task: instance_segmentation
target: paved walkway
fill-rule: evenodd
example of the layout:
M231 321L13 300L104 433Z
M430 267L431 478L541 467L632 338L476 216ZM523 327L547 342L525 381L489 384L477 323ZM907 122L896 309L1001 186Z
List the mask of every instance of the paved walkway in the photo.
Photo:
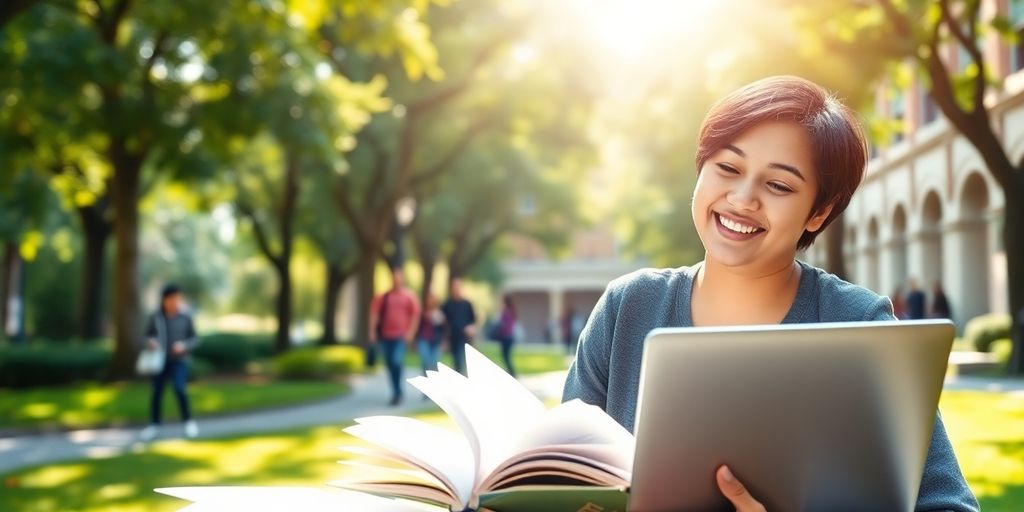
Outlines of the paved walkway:
M374 375L353 377L351 392L343 397L311 404L266 411L209 418L199 418L201 432L200 439L249 434L320 425L341 425L356 417L384 414L407 414L432 407L431 402L421 400L419 393L407 384L405 402L399 407L387 407L389 393L384 371ZM57 433L0 438L0 474L24 467L56 461L106 457L144 449L146 445L138 440L138 428L108 428ZM994 379L969 375L951 378L945 385L946 390L973 390L1011 393L1024 399L1024 379ZM532 391L543 399L560 397L565 372L553 372L525 377L520 380ZM159 439L174 439L183 437L181 423L165 425Z
M410 385L406 384L405 391L406 400L398 407L387 406L390 393L385 374L382 370L374 375L356 375L351 382L351 392L342 397L310 404L265 411L199 419L200 438L212 438L322 425L341 425L357 417L388 414L407 414L433 407L431 402L422 399L420 393ZM144 449L145 443L139 441L139 428L105 428L98 429L0 438L0 474L24 467L56 461L106 457ZM564 371L523 377L521 382L543 399L560 397L564 376ZM182 438L183 434L181 423L164 424L158 440ZM415 375L414 371L410 369L406 375Z

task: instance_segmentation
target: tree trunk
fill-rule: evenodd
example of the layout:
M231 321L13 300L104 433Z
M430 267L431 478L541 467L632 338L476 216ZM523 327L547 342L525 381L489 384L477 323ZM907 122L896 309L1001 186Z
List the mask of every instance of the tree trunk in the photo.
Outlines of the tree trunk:
M342 287L348 276L340 269L338 265L330 262L326 262L326 285L323 316L323 333L320 342L321 345L333 345L337 344L336 327L336 316L340 298L340 292Z
M290 262L293 250L293 232L294 214L299 193L299 165L297 157L293 154L289 154L286 165L285 174L284 195L279 220L281 251L275 265L278 273L280 288L277 301L277 308L278 326L275 344L275 353L282 353L290 349L290 331L292 316L290 266Z
M18 249L17 243L9 242L5 242L4 247L2 265L0 268L0 340L4 340L9 339L7 328L11 301L13 294L13 285L15 281L14 273L17 267Z
M369 334L369 316L370 304L373 298L375 281L375 268L376 258L372 255L364 255L357 271L358 297L355 339L359 346L366 348L368 346Z
M274 265L275 270L278 278L279 288L275 304L275 308L277 319L277 329L274 347L274 351L279 354L287 351L290 347L290 330L292 310L291 307L291 288L290 275L288 264L288 259L282 253L282 262Z
M115 346L110 368L110 378L128 378L133 374L134 358L138 348L141 331L141 317L138 268L138 239L139 217L138 207L141 161L124 155L123 141L111 141L115 172L112 182L112 193L116 222L114 226L116 245L112 300L112 312L115 330Z
M103 217L103 206L95 204L78 209L82 227L84 251L81 273L81 282L77 336L84 340L95 340L103 336L103 314L102 301L105 278L105 249L113 227L112 223Z
M432 290L436 267L436 258L432 255L428 257L420 256L419 260L422 268L423 280L423 287L421 293L421 305L426 306L428 297L432 294Z
M1024 206L1020 203L1018 198L1024 197L1024 178L1018 177L1013 190L1005 190L1005 215L1003 236L1006 255L1009 298L1009 310L1013 321L1011 330L1012 334L1012 349L1007 371L1013 375L1024 375L1024 265L1020 264L1024 261ZM1024 171L1017 171L1019 176Z
M830 225L825 232L821 235L825 237L826 249L826 270L835 275L841 279L846 280L847 272L845 266L845 259L843 255L843 245L845 232L844 215L839 215Z

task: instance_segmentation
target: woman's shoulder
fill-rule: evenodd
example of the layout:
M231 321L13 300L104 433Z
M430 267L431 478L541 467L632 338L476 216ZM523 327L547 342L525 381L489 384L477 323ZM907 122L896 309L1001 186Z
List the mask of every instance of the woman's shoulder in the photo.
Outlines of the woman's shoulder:
M823 321L853 321L869 319L880 319L886 316L892 317L892 308L891 303L887 297L882 296L867 288L847 281L832 273L806 263L800 262L804 272L808 273L816 291L821 315Z
M697 267L685 266L676 268L643 268L618 277L609 283L608 288L610 292L622 294L647 293L654 291L660 291L692 282L693 273Z

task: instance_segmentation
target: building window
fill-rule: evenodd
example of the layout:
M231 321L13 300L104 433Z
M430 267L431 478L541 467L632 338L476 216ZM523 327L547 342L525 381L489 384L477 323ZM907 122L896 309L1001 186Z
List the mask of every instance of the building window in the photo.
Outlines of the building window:
M937 120L939 116L939 108L932 98L930 91L926 90L922 87L921 94L919 95L921 99L921 125L925 126Z
M893 144L901 142L904 138L905 101L905 94L901 91L896 91L890 103L890 117L893 121L894 133L892 139Z
M1017 29L1017 37L1016 42L1010 47L1010 73L1019 71L1024 68L1024 0L1011 0L1009 6L1009 17L1011 25Z

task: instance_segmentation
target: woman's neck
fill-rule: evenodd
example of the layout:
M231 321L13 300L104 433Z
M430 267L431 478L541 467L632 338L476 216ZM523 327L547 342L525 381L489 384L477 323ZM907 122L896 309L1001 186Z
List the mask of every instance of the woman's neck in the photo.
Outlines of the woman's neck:
M774 269L770 268L753 273L744 272L705 260L699 269L694 281L691 299L691 317L695 326L714 325L776 324L782 321L790 309L798 291L801 272L801 267L795 260Z

